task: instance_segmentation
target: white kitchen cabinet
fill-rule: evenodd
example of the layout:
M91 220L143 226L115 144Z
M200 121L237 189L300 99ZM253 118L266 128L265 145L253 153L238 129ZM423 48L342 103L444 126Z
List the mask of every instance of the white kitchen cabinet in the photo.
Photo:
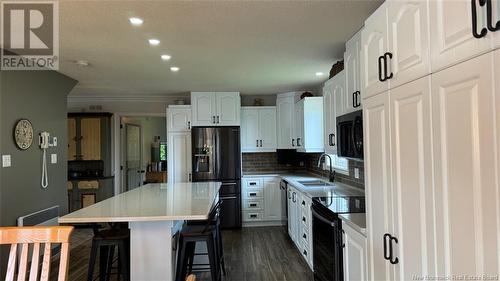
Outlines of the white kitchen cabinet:
M167 131L172 132L187 132L191 130L191 105L169 105L167 109Z
M280 182L281 178L273 176L254 176L242 178L242 194L243 226L247 227L254 226L275 226L283 224L282 201L282 191L280 188Z
M346 113L358 110L361 106L362 102L362 94L360 84L361 84L360 77L360 64L361 42L361 31L358 31L353 37L346 42L346 51L344 54L344 64L345 68L343 72L345 76L345 103Z
M390 128L390 106L388 94L382 94L364 100L363 109L363 125L365 142L364 143L365 185L366 207L367 239L368 273L368 280L393 280L393 269L384 258L383 245L383 238L386 233L392 233L391 216L392 212L391 195L391 181Z
M263 219L269 221L282 221L282 210L281 201L282 191L280 188L280 178L274 177L263 177L264 201L264 214Z
M498 118L499 111L495 109L495 101L497 106L499 94L494 91L494 79L498 83L499 71L498 56L493 66L493 52L481 56L434 74L432 79L433 148L435 181L436 235L437 275L450 275L465 274L473 276L492 275L498 276L500 260L500 240L499 187L498 128L495 123Z
M295 143L298 152L324 152L324 130L323 121L324 123L323 114L323 97L307 97L295 103L295 137L296 135Z
M192 114L192 126L240 126L240 111L241 105L240 94L237 92L191 92Z
M390 70L393 74L393 78L389 80L391 89L429 74L430 72L430 50L429 31L428 0L389 0L387 4L388 34L388 52L392 53L392 59L390 59Z
M472 1L466 0L453 1L447 0L433 0L429 2L430 15L431 55L431 67L433 73L455 64L462 62L473 57L491 50L492 38L493 34L488 31L484 37L478 39L473 36L472 23ZM486 7L480 7L478 1L473 1L476 3L477 19L477 27L476 32L480 33L483 27L486 33Z
M428 1L410 0L401 1L397 0L385 1L366 21L362 34L362 71L364 88L363 97L366 98L396 87L424 76L430 73L430 54L428 8Z
M300 248L298 243L299 229L300 224L299 217L299 210L298 200L299 192L292 186L288 184L288 232L290 237L298 249Z
M344 101L346 96L345 86L346 82L345 75L345 70L340 72L325 83L323 91L324 131L324 147L325 153L332 154L337 154L336 135L336 117L345 114L345 105Z
M287 193L288 197L288 232L290 237L306 262L307 262L311 269L313 269L312 224L312 214L310 210L312 201L308 196L289 184Z
M392 167L391 171L392 181L392 188L390 192L392 196L392 230L391 235L398 239L398 243L394 243L394 256L400 260L394 267L395 271L395 280L411 280L416 273L426 276L433 276L434 256L433 251L434 247L433 242L434 224L433 215L432 162L430 87L430 75L394 89L390 90L390 118ZM382 237L378 237L378 244L383 245ZM382 251L377 258L382 259ZM379 205L374 208L382 207Z
M343 252L343 266L344 280L349 281L363 281L368 280L367 275L366 252L367 244L366 237L351 227L343 221L342 224L342 229L344 234L343 241L344 245Z
M242 152L275 152L277 147L276 138L276 107L272 106L263 106L261 107L242 107L241 112L241 140Z
M277 121L277 149L295 149L294 123L295 109L295 95L298 93L292 92L290 93L279 94L276 101ZM293 145L292 143L292 139L294 139Z
M169 165L168 166L168 182L171 183L182 182L186 182L191 181L191 173L192 169L191 160L191 132L167 132L168 142L168 151L167 156Z
M381 77L383 77L384 68L382 64L381 58L387 51L387 4L384 2L366 21L361 33L361 70L363 98L367 98L385 91L389 89L389 81L381 81Z

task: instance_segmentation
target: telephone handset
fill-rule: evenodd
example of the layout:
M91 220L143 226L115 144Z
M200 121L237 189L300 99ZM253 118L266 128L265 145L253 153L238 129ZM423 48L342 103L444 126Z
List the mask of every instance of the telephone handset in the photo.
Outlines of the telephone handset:
M48 175L47 168L46 151L49 147L50 139L50 133L46 132L42 132L39 136L39 143L40 147L43 151L42 160L42 172L41 185L44 189L48 187Z

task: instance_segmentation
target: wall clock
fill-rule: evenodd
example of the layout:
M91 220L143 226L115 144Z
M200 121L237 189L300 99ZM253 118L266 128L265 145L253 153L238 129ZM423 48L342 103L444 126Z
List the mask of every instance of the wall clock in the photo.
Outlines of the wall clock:
M14 136L15 142L18 148L22 150L26 150L32 145L33 139L33 129L32 125L30 121L26 119L22 119L17 122L15 127L14 130Z

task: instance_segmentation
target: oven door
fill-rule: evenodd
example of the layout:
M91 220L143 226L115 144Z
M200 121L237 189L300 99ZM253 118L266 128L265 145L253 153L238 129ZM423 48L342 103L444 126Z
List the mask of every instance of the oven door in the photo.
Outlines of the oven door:
M321 206L314 206L314 202L312 208L313 222L313 250L314 280L317 281L343 281L342 262L342 246L338 243L342 243L339 235L341 231L341 223L339 219L334 217L331 214L327 214L321 210Z

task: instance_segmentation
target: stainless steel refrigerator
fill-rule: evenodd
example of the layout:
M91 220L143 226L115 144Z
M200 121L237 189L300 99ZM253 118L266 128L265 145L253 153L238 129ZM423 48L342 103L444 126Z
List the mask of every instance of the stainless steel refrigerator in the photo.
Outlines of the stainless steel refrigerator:
M221 209L221 228L241 228L241 160L240 131L240 127L192 127L192 168L193 174L192 179L194 182L207 181L221 181L222 185L219 194L220 200L222 200Z

